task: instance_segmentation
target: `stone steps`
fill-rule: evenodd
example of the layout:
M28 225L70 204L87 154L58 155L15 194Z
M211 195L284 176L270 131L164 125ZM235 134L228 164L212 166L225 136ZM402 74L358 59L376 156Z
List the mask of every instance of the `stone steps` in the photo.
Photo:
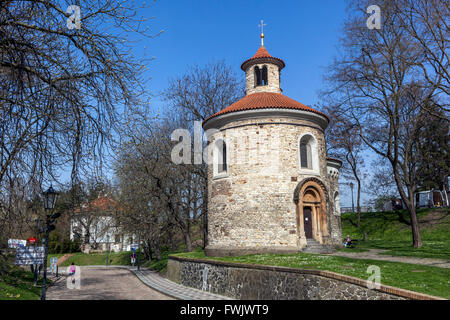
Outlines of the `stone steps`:
M320 244L319 242L314 239L307 239L307 244L306 248L303 249L302 252L311 253L324 254L329 253L333 253L334 251L333 249L328 246Z

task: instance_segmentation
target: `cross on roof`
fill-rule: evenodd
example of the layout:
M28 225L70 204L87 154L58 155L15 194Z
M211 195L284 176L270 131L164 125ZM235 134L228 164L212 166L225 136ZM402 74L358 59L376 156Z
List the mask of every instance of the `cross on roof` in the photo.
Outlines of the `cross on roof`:
M268 25L266 23L265 25L262 19L261 22L259 25L261 28L261 45L264 46L264 35L263 30L264 26Z

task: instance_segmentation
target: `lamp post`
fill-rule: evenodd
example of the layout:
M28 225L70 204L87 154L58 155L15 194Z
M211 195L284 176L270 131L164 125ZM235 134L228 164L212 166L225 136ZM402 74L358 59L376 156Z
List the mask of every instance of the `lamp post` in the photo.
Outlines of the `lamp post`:
M44 267L43 284L42 289L41 300L46 300L46 287L47 265L48 245L49 233L56 228L52 223L61 215L58 213L50 216L50 212L53 211L55 207L56 201L58 194L51 185L47 191L43 192L44 198L44 208L48 213L46 215L46 222L44 244Z
M137 270L140 271L140 241L141 243L140 231L138 234L138 243L137 258Z
M352 199L352 212L354 212L354 205L353 190L354 185L351 181L349 184L351 189Z
M108 266L109 262L109 238L110 238L108 234L106 237L107 243L107 247L106 262L106 266Z
M36 224L36 242L34 243L35 249L38 245L38 236L41 232L42 234L42 222L40 218L36 218L35 220ZM34 285L37 285L38 275L38 266L39 265L35 264L33 266L32 264L34 276Z

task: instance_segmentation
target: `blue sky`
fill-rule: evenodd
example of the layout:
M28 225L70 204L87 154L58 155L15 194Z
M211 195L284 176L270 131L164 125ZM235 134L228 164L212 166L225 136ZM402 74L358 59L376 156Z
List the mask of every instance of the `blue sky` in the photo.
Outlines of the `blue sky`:
M146 41L146 56L156 58L149 65L149 74L152 78L148 86L153 93L157 94L166 87L169 78L182 74L189 65L206 63L223 59L244 79L244 74L240 69L241 63L252 56L260 46L260 20L263 19L265 24L265 46L270 54L285 60L286 66L282 73L282 86L284 94L305 104L312 105L318 102L317 92L321 87L324 67L331 62L336 49L345 12L345 1L332 0L312 1L277 1L197 0L183 1L179 0L165 1L160 0L147 10L148 17L155 16L151 23L154 33L165 30L159 37ZM156 97L153 105L158 108L160 104Z
M175 0L171 1L157 1L146 13L148 17L154 17L151 25L154 33L164 30L161 35L146 42L145 55L154 59L149 65L149 88L155 96L152 104L155 109L163 109L164 105L156 95L166 88L169 79L183 74L189 66L196 64L202 65L214 61L224 59L245 82L244 75L240 68L241 63L252 56L260 46L260 20L264 19L265 46L271 55L283 59L286 65L282 72L282 88L284 94L304 104L312 106L320 101L319 92L323 85L323 76L326 66L331 63L337 52L337 47L346 13L346 1L332 0L311 1L301 0L290 1L220 0L194 0L188 1ZM341 185L341 206L351 206L351 197L349 188Z
M323 77L326 66L330 64L336 54L342 26L346 16L346 4L344 0L321 0L317 1L295 0L290 1L244 0L158 0L151 7L138 13L152 19L150 23L151 33L156 34L163 30L160 35L152 39L146 39L133 47L133 54L138 58L154 58L148 65L146 76L152 77L147 86L154 96L152 106L155 111L164 109L164 104L158 96L168 85L168 80L182 75L193 64L203 65L214 61L223 60L245 81L244 73L240 68L241 63L253 56L260 46L260 20L264 19L265 46L271 55L282 59L286 64L281 76L281 84L284 94L306 105L313 106L320 101L319 90L324 86ZM341 185L341 206L351 206L351 197L349 187ZM369 198L363 195L363 200Z

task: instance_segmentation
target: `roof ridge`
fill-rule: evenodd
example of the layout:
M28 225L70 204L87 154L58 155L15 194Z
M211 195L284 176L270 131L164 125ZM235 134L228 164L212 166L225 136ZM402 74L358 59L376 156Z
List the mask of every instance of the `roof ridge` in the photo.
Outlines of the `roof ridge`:
M329 118L323 113L299 102L293 99L288 97L281 93L271 92L256 92L246 96L227 107L212 115L204 120L203 123L207 122L209 120L214 117L228 113L242 111L258 109L278 108L281 109L290 109L301 110L315 113L324 116L329 122Z

